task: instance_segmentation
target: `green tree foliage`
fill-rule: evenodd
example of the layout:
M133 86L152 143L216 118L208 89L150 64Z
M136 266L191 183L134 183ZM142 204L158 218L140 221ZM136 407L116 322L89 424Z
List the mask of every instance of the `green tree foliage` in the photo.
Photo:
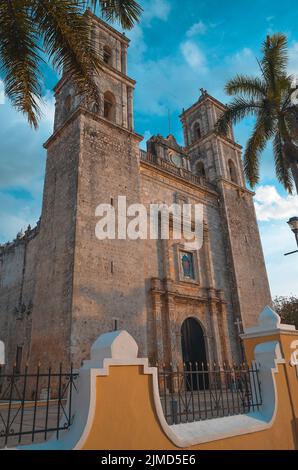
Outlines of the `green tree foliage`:
M274 307L275 311L279 314L282 320L282 323L294 325L296 326L296 329L298 329L298 298L293 296L287 297L281 296L274 299Z

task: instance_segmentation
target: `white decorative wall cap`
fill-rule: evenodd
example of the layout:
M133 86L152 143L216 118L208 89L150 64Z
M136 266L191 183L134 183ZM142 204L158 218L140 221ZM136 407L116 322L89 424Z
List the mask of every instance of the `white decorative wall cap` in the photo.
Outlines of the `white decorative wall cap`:
M85 367L103 367L104 360L110 359L124 363L134 362L137 358L138 354L138 345L132 336L126 331L114 331L102 335L95 341L91 348L91 360L83 362Z
M271 308L268 306L266 306L261 313L259 317L259 323L257 326L245 329L244 335L240 335L244 338L267 333L273 334L277 332L296 332L295 326L291 325L282 324L280 316Z
M0 365L4 365L5 363L5 346L3 342L1 340L0 343Z
M276 364L281 363L285 363L285 361L282 354L280 345L279 341L270 341L270 342L258 344L255 348L254 353L255 361L263 366L264 368L276 370Z

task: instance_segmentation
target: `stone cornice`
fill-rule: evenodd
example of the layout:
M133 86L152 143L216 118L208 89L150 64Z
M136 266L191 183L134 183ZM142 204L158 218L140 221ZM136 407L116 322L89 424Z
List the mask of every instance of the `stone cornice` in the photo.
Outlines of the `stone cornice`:
M89 111L83 107L79 107L64 123L61 127L57 129L47 141L43 145L46 150L63 132L68 126L71 123L78 117L82 115L91 117L94 120L98 122L103 122L110 127L115 128L121 131L134 138L139 142L143 141L143 136L136 133L108 120L103 117Z
M255 196L255 192L252 191L244 187L239 185L236 183L221 177L217 179L217 182L222 182L226 185L231 186L238 190L240 194L248 194L252 196Z
M152 294L158 294L164 296L170 297L174 300L190 301L204 303L208 303L209 301L208 297L202 296L197 296L189 294L176 292L171 292L164 290L159 290L151 289Z
M215 133L219 140L224 143L229 145L231 147L237 149L241 151L243 150L243 147L239 144L233 140L226 136L222 134L219 134Z
M133 88L136 84L136 81L125 74L124 74L113 67L110 66L102 61L102 72L106 72L110 75L115 78L120 79L121 82ZM58 94L66 82L68 82L70 78L67 74L60 79L53 89L55 95Z
M199 288L197 284L193 285L189 285L189 287L197 288L196 290L200 289L202 295L198 295L190 293L182 292L178 290L181 284L186 284L182 282L184 281L173 282L170 290L166 287L162 287L163 282L158 279L153 279L155 282L155 286L152 287L151 290L152 295L166 296L171 298L172 300L189 301L204 303L208 303L213 302L219 304L227 303L221 298L221 291L217 291L216 289L213 289L213 296L211 300L210 297L209 288L201 287Z
M226 144L230 145L232 148L243 151L242 150L242 146L231 139L225 136L217 134L214 130L210 131L206 134L200 139L186 147L185 146L185 151L188 152L192 150L196 147L205 142L212 137L215 137Z

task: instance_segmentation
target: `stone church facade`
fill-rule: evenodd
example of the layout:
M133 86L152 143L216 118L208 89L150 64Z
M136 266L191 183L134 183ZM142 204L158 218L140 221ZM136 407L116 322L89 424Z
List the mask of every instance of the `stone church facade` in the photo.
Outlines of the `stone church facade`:
M66 75L55 88L56 108L53 134L46 143L47 161L41 220L37 227L19 235L15 241L0 247L0 340L5 342L7 363L23 364L73 362L77 366L89 355L91 343L102 333L112 330L116 322L118 328L127 330L138 342L141 356L148 355L151 363L179 364L187 360L230 362L240 360L239 325L252 326L265 305L271 302L270 293L253 203L253 193L246 188L241 161L241 147L235 142L232 130L227 137L214 133L214 126L224 106L203 90L199 100L180 115L184 131L185 146L179 146L173 136L154 136L147 143L147 152L138 149L142 138L134 131L133 112L133 93L135 82L127 75L126 62L129 43L127 38L100 20L90 15L93 26L93 39L103 59L103 69L97 79L101 100L100 106L78 96ZM98 240L95 235L95 208L103 202L116 207L119 194L127 197L127 204L143 203L147 208L153 203L171 204L175 203L204 204L204 239L200 251L186 250L184 240ZM191 340L200 343L201 352L197 358L186 343Z

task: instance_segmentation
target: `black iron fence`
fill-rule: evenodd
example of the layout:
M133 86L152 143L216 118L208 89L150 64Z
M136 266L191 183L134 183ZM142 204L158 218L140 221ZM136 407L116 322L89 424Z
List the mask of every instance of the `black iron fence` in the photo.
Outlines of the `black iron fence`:
M196 363L186 363L182 369L162 366L158 368L158 373L160 396L165 417L169 425L205 420L248 413L259 409L262 404L262 397L258 366L254 364L250 366L243 364L239 366L200 365Z
M61 431L67 429L71 426L73 418L72 402L73 394L77 392L76 383L78 373L74 371L72 366L66 371L61 364L56 372L50 367L44 371L39 365L32 373L27 366L22 372L15 367L11 372L6 371L4 367L0 367L0 447L44 441L54 434L58 440Z
M58 439L61 432L69 428L73 422L74 412L72 408L74 393L77 393L76 381L78 376L71 365L70 370L65 370L61 364L58 371L53 371L51 367L44 371L39 365L33 372L27 366L22 372L15 367L10 373L0 366L0 447L45 441L54 435ZM262 397L258 366L254 364L250 366L246 364L239 366L222 366L214 365L210 366L188 363L182 369L162 366L158 368L159 389L162 406L166 420L170 425L205 420L227 416L245 414L259 409L262 404Z

